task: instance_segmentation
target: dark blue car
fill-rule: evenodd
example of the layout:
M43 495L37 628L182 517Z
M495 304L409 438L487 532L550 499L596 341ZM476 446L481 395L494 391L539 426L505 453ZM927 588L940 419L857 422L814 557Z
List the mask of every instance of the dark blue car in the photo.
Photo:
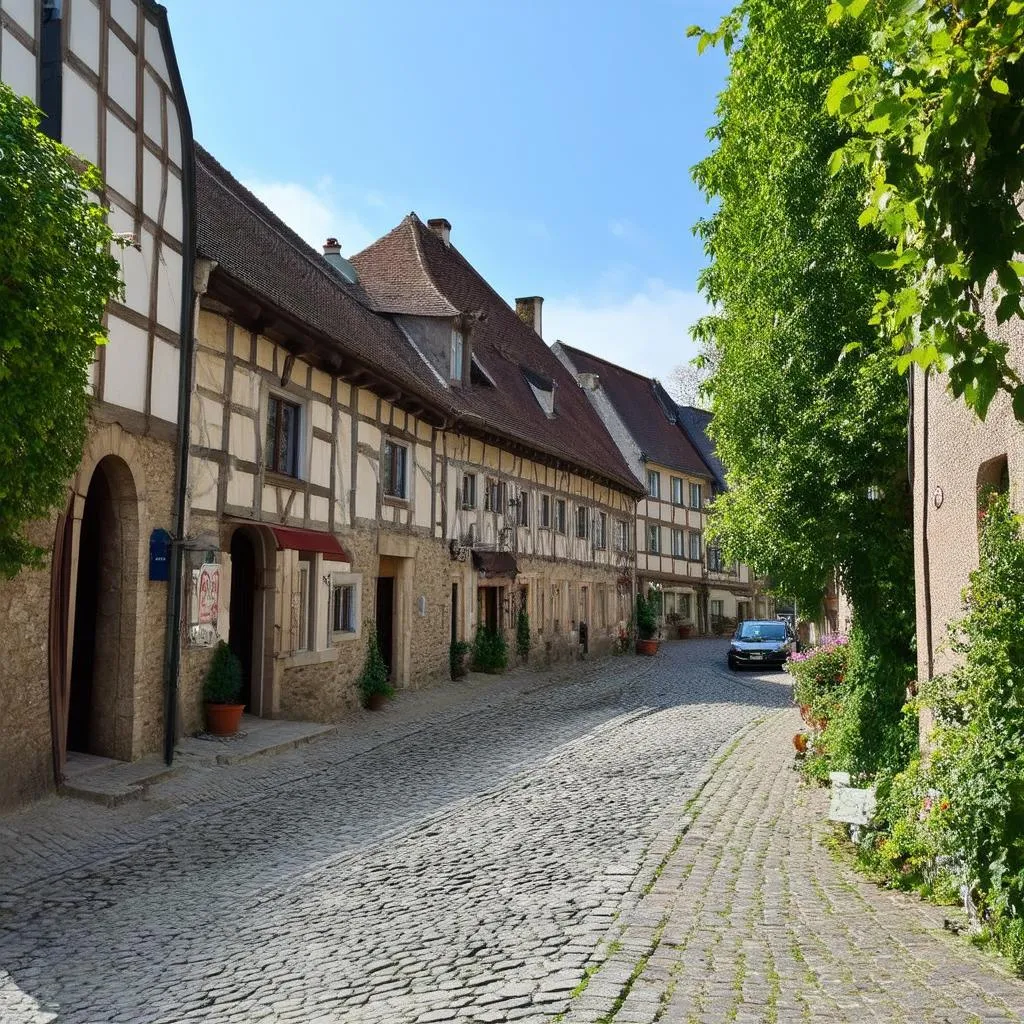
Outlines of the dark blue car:
M728 656L728 666L732 671L743 667L782 667L792 652L798 649L797 641L787 622L775 620L751 620L740 622L732 639Z

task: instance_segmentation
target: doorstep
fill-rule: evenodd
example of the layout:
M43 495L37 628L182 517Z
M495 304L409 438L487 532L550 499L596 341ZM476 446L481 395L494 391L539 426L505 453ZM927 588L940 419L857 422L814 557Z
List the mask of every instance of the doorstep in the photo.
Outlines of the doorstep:
M206 763L225 765L243 762L259 756L274 754L301 746L338 730L338 725L279 719L266 719L248 715L243 715L238 733L233 736L225 737L205 733L181 739L175 747L175 766Z
M76 752L68 752L64 780L60 788L61 795L82 799L112 807L141 798L150 785L168 778L176 772L176 766L167 767L162 757L155 755L133 762L128 762Z
M158 754L132 762L127 762L70 751L60 794L113 807L144 797L150 786L195 766L225 765L243 762L257 757L272 755L301 746L338 730L336 725L284 720L273 720L244 715L238 733L230 738L203 734L184 738L176 745L173 765L168 766Z

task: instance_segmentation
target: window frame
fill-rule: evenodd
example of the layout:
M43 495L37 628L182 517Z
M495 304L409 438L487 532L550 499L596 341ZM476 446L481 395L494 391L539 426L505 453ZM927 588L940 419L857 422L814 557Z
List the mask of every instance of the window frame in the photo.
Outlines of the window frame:
M629 541L629 520L616 519L616 551L621 552L627 552L630 550Z
M264 439L264 466L266 471L295 479L301 479L302 435L304 424L304 405L293 396L270 390L267 394ZM291 469L278 463L278 455L284 418L281 414L286 408L294 410L294 429L284 461L291 464ZM275 408L273 445L270 436L271 420L271 413Z
M605 550L607 546L607 523L608 517L606 512L599 511L595 517L594 546L596 550Z
M553 527L555 532L563 536L567 534L567 501L563 498L555 498L554 503L554 523Z
M680 528L672 528L671 535L672 558L682 559L686 559L686 545L685 532Z
M552 498L550 494L542 494L540 497L540 528L545 529L552 529Z
M450 345L449 362L449 381L461 384L464 379L465 349L465 336L459 328L453 325Z
M696 509L701 509L703 500L703 491L702 484L698 482L690 482L689 489L690 507ZM696 494L696 501L693 499Z
M462 477L460 501L460 507L464 510L475 510L477 506L477 474L474 472L464 472ZM470 494L467 500L467 483Z
M689 531L688 538L688 551L687 556L688 560L699 562L702 560L702 552L703 548L702 541L702 532L698 530L694 531ZM696 555L694 552L694 545L696 541Z
M359 637L361 632L362 575L348 572L334 571L330 573L328 597L326 603L326 633L327 647L332 648L336 645ZM350 593L350 628L337 630L334 628L336 603L336 592L342 589Z
M517 510L517 526L527 528L530 526L531 512L531 498L532 492L525 489L520 489L519 494L519 504Z
M671 503L676 506L682 507L684 503L684 481L682 477L671 476ZM677 498L677 491L678 493L678 501Z
M647 497L656 500L661 500L661 473L657 470L647 469Z
M383 497L389 501L409 502L409 467L410 445L389 436L385 436L382 443L381 452L381 486ZM393 488L396 465L396 456L397 452L402 452L401 467L401 473L402 493L388 489L388 477ZM390 457L385 453L390 449ZM385 465L389 466L386 474Z
M589 522L589 509L583 505L578 505L575 510L575 535L576 539L587 539L590 533Z
M649 554L655 554L659 555L662 553L661 546L661 528L659 524L653 523L648 523L646 529L647 550ZM655 541L652 546L652 539Z

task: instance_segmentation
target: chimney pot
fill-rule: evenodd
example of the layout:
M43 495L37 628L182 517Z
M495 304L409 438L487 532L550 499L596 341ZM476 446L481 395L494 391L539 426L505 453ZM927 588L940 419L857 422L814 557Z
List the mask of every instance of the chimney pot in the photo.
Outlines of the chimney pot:
M428 220L427 225L441 240L446 246L450 245L451 222L444 218L433 218Z
M542 338L542 311L543 299L540 295L516 298L516 312L520 319L534 330Z
M324 255L338 255L341 251L341 247L337 238L333 237L329 237L325 242L323 246L323 251Z

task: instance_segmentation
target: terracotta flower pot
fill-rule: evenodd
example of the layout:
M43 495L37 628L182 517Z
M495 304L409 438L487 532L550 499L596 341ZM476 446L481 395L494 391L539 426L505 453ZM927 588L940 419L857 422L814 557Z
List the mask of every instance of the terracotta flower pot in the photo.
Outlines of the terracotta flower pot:
M369 710L374 711L380 710L385 706L387 698L383 693L372 693L365 698L364 707Z
M231 736L237 733L245 704L228 704L207 702L205 706L206 712L207 731L212 735L223 736Z
M798 753L805 753L807 746L807 736L803 733L796 733L793 738L793 745Z
M659 641L655 639L638 639L636 642L636 651L638 655L649 656L653 656L657 654L659 647Z
M680 639L689 639L692 633L692 626L688 624L678 626L679 636Z

